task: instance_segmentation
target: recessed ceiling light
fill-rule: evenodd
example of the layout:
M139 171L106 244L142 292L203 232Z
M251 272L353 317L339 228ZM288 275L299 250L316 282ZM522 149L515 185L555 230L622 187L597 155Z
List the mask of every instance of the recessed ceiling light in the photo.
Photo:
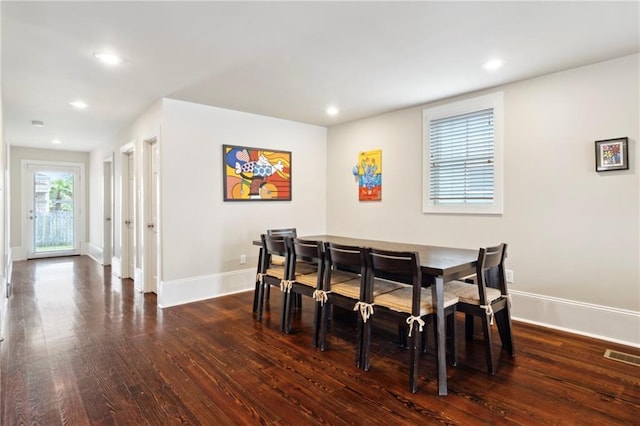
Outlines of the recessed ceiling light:
M483 64L482 67L486 70L491 71L496 70L500 68L504 65L504 61L503 61L499 59L491 59Z
M44 125L43 121L37 120L32 120L32 126L37 127L44 127Z
M83 101L79 100L75 100L75 101L70 102L70 105L78 109L83 109L87 108L87 104Z
M124 59L120 56L112 53L104 52L97 52L93 54L95 58L108 65L118 65L124 62Z
M60 144L62 143L61 140L57 139L55 139L51 141L54 144Z
M326 111L327 114L331 116L334 116L338 114L339 112L338 108L334 106L329 106Z

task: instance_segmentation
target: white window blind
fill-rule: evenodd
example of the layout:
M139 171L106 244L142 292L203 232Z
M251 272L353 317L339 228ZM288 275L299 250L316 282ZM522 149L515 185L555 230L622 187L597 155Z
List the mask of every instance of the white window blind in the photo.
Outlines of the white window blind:
M494 112L493 107L481 110L429 121L429 159L430 163L429 190L429 199L431 204L462 203L470 203L481 204L494 203Z
M502 92L495 92L455 102L441 104L423 110L423 169L422 204L424 213L479 214L503 214L503 131L504 113Z

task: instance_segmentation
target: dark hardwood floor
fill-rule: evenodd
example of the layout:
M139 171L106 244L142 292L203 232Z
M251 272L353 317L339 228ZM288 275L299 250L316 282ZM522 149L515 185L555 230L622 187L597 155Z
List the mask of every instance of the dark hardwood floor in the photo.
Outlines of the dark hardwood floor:
M354 366L353 313L337 312L326 353L311 347L311 312L309 301L294 319L291 336L279 332L280 291L271 291L271 306L261 324L251 314L252 292L164 309L157 308L155 295L135 293L132 281L115 279L109 271L85 256L16 262L13 268L13 295L10 300L6 339L0 345L1 425L112 425L161 425L184 424L220 425L381 424L389 425L448 424L503 424L640 425L640 368L603 358L604 349L610 348L640 355L640 350L516 322L513 327L517 358L501 353L496 376L487 376L482 341L465 342L460 332L458 368L449 367L449 396L437 397L433 354L426 354L422 360L418 394L407 391L407 353L396 345L396 334L379 329L374 341L371 370L365 373Z

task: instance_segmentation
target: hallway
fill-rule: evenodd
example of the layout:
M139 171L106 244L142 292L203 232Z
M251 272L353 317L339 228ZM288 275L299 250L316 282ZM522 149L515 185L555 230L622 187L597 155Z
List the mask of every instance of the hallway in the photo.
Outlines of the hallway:
M6 340L1 343L1 424L80 425L138 425L199 424L208 425L289 424L551 424L634 424L640 415L640 380L637 367L602 359L604 348L639 352L635 349L516 322L514 328L517 356L514 360L502 352L496 376L486 375L482 344L458 339L460 355L458 368L449 368L450 396L436 397L433 355L423 356L418 394L407 392L406 352L398 348L392 334L374 341L371 372L362 372L353 365L352 331L347 321L335 321L326 353L311 348L311 308L296 315L291 336L278 330L280 293L271 292L271 311L267 310L263 323L256 322L251 313L252 293L247 292L161 310L156 307L156 296L134 292L131 280L120 280L86 256L15 262L13 272L14 293L9 302L9 320Z

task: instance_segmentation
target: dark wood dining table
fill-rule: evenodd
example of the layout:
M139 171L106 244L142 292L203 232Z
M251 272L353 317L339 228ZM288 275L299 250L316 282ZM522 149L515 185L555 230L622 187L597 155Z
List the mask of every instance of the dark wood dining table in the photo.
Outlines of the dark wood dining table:
M465 277L474 273L478 256L478 250L426 245L365 239L332 235L311 235L309 236L300 236L301 239L316 240L338 244L397 251L413 251L419 254L420 262L423 275L423 281L430 285L437 322L436 333L438 389L438 394L442 396L447 395L446 346L446 339L444 309L444 299L443 290L445 282ZM253 241L257 246L262 244L258 241Z

